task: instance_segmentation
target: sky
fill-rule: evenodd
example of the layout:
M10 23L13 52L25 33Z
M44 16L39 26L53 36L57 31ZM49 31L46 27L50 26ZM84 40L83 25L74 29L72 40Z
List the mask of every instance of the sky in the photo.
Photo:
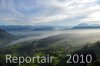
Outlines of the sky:
M0 25L32 25L37 24L54 25L61 25L68 26L75 25L81 23L87 23L100 24L100 0L0 0Z

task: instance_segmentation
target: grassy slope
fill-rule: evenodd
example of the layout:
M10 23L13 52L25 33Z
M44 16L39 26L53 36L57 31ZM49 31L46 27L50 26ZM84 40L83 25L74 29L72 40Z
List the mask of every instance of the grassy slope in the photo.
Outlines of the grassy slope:
M13 40L17 38L17 37L5 31L0 29L0 46L2 46L3 44L3 46L7 44Z

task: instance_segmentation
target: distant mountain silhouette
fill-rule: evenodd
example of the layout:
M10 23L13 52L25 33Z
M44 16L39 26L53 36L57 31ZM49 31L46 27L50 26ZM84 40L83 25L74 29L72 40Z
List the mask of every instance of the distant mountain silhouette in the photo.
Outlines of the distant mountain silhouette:
M82 23L80 24L79 24L73 27L72 29L93 29L100 28L100 25L96 24L91 24L91 25L86 23Z
M41 25L0 25L0 29L7 31L33 31L46 30L52 30L56 28L53 26Z
M89 26L89 24L85 23L82 23L78 24L78 26Z

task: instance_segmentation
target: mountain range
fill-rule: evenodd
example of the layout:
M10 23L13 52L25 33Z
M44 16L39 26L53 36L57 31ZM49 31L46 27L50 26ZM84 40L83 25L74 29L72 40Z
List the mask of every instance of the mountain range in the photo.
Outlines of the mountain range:
M45 30L51 30L55 29L54 26L41 25L2 25L1 24L0 29L7 31L32 31Z
M43 25L0 25L0 29L7 31L37 31L50 30L61 30L74 29L96 29L100 28L100 25L98 24L89 24L85 23L81 23L77 25L72 27L73 28L66 26L67 27L63 26L64 27L59 26L55 26Z
M89 24L85 23L81 23L77 25L71 28L74 29L96 29L100 28L100 25L98 24Z

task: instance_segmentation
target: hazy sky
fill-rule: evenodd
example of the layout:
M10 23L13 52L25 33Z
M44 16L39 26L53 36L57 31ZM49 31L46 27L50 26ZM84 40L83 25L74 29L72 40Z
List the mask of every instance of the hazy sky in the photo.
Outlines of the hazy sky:
M0 0L0 22L1 26L3 24L9 25L7 24L12 24L16 25L21 24L25 25L34 24L53 24L58 25L56 24L67 25L73 25L81 23L93 23L100 24L100 0Z

